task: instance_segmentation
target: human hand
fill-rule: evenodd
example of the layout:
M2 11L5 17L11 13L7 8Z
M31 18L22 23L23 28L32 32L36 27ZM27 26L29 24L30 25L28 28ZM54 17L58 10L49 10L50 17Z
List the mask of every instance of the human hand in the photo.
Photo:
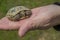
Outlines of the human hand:
M60 10L59 12L60 8L60 7L56 5L50 5L46 6L40 7L33 9L32 10L33 14L29 19L29 20L24 23L23 24L20 28L19 30L19 34L20 36L24 36L26 32L27 32L32 29L38 29L36 28L41 29L47 29L56 25L60 24Z
M50 27L55 25L60 24L59 20L60 20L59 16L60 17L59 15L58 17L59 13L59 9L60 10L58 6L54 5L47 5L49 6L45 6L32 9L32 16L30 18L18 21L19 22L14 22L7 19L9 18L5 17L0 20L0 29L10 30L15 29L19 29L18 33L20 37L21 36L25 36L24 35L28 30L33 29L39 28L42 29L46 29ZM55 14L56 13L58 14Z

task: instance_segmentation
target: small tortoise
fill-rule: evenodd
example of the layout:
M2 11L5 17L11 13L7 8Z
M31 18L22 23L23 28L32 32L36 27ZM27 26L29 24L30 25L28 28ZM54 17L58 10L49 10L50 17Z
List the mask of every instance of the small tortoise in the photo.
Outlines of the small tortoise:
M15 7L14 7L10 9L9 8L9 12L8 10L6 17L7 16L9 20L14 21L18 21L22 19L29 18L32 14L31 10L30 9L23 6L17 6Z

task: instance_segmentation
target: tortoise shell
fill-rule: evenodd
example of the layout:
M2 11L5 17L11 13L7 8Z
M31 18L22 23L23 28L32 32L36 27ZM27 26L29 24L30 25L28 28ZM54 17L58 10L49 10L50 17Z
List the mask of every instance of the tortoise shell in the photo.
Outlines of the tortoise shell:
M7 15L5 16L9 17L7 18L13 21L18 21L22 19L29 18L32 14L31 10L29 8L22 6L17 6L15 7L14 7L8 10Z

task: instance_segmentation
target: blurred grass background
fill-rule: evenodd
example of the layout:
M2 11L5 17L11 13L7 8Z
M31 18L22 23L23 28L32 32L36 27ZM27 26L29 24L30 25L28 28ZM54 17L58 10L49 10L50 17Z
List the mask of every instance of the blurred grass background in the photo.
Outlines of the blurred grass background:
M18 35L18 31L14 30L16 31L6 31L0 30L0 40L60 40L60 32L57 31L52 28L51 28L47 30L36 30L28 32L23 38L20 38ZM32 9L33 8L46 5L51 4L55 2L60 2L60 0L0 0L0 18L4 17L5 16L7 11L12 7L20 5L22 5Z

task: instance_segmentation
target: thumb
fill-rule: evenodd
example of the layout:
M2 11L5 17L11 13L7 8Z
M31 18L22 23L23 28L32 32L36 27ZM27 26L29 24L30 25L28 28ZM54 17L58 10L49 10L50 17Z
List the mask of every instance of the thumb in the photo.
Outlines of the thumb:
M18 33L20 37L24 36L29 29L31 29L31 23L27 22L23 24L19 29Z

